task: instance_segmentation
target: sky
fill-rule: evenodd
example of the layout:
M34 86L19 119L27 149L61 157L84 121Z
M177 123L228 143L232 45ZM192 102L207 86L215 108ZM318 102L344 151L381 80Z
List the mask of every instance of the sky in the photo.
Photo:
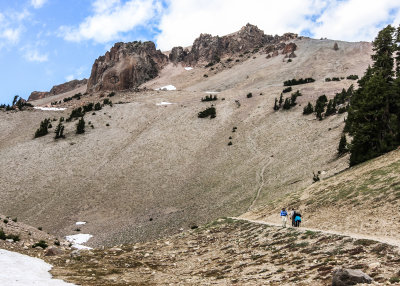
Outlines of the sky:
M126 42L138 40L150 40L155 42L157 47L164 51L176 46L190 46L201 33L208 33L221 36L238 30L247 23L255 24L267 34L280 35L286 32L292 32L311 37L350 41L372 41L380 29L389 24L398 26L400 22L400 0L289 0L283 1L259 0L77 0L0 0L0 103L10 103L15 94L27 99L32 91L49 91L53 85L60 84L73 79L89 78L93 61L103 54L117 42Z

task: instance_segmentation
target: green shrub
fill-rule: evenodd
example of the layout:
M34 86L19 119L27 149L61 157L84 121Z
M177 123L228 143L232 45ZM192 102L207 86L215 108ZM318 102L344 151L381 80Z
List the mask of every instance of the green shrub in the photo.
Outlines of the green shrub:
M6 225L8 223L8 219L4 219L3 221Z
M346 79L353 80L358 80L359 79L358 75L350 75L346 77L348 78Z
M348 152L347 143L347 142L345 134L342 134L339 144L338 149L338 154L341 155L342 155Z
M231 146L233 143L230 141L229 140L228 146Z
M292 91L292 87L288 87L282 90L284 91L281 92L285 93L290 92Z
M1 240L5 240L6 238L6 236L3 230L4 229L0 229L0 238Z
M285 110L289 110L291 107L291 102L289 98L286 98L283 105L283 109Z
M65 138L64 134L63 133L64 129L64 125L62 124L61 117L60 120L55 130L55 134L56 134L54 138L57 139L61 138Z
M247 94L247 98L251 98L253 96L251 92Z
M17 220L17 217L16 217L12 219L13 222L17 222L18 218Z
M102 108L100 103L98 101L94 106L94 110L97 111L101 110ZM94 115L96 114L91 114Z
M111 97L115 96L115 92L112 92L108 94L107 97Z
M199 112L198 115L199 118L207 118L209 115L211 119L216 117L216 111L215 107L211 106L212 107L209 107L203 111Z
M76 118L83 117L85 113L84 109L82 107L78 107L78 108L72 110L72 111L68 119L67 120L67 121L71 121L72 118Z
M332 81L340 81L340 78L338 77L332 77Z
M284 81L284 86L290 86L304 84L315 82L315 79L311 78L304 78L306 79L301 78L297 80L295 79Z
M41 240L40 241L32 245L32 248L40 247L44 249L48 247L47 243L45 242L47 241Z
M325 82L330 82L331 80L331 78L325 78Z
M215 94L214 96L210 95L207 95L203 98L201 98L202 103L203 102L214 101L218 100L217 96Z

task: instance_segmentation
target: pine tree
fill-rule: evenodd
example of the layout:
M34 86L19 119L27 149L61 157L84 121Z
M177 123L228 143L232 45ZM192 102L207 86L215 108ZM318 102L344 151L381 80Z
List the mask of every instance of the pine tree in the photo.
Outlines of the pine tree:
M45 135L48 134L48 128L50 121L49 119L45 119L40 123L40 127L36 130L34 137L37 138Z
M291 103L289 98L286 98L283 105L283 109L285 110L289 110L291 107Z
M394 63L393 52L398 49L394 43L398 40L394 36L395 29L389 25L380 32L373 43L375 54L372 55L373 63L372 67L368 67L366 73L359 81L359 89L355 92L350 101L350 106L346 123L345 131L350 133L353 137L350 147L350 165L354 165L378 156L394 149L400 144L400 85L399 79L393 79L394 73L393 74ZM396 62L396 69L398 66L398 62Z
M290 104L292 107L296 105L297 104L296 101L298 95L297 91L296 93L291 94Z
M344 153L348 152L347 145L346 135L344 134L342 134L339 144L338 149L338 154L341 155L346 154Z
M283 93L281 93L279 100L279 107L281 107L283 102Z
M65 138L64 133L63 135L64 127L62 123L61 118L60 119L60 120L55 130L55 134L56 134L54 138L57 139L61 138Z
M305 108L304 106L303 112L303 116L304 115L312 114L314 111L314 109L311 103L309 101L308 104Z
M331 100L329 100L327 107L327 109L325 115L325 116L329 116L334 114L336 113L336 109L334 105L332 98Z
M83 134L85 131L85 122L83 117L81 117L81 118L78 122L76 126L76 134Z
M275 98L274 109L275 111L279 110L278 100L279 99Z

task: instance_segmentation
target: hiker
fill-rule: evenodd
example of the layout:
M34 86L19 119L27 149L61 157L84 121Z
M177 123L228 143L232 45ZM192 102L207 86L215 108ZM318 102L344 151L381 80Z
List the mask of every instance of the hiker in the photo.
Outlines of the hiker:
M296 213L295 216L294 220L295 222L295 227L300 227L301 221L301 215L300 213Z
M294 208L293 207L290 213L290 217L289 215L291 221L292 227L295 227L295 216L296 212Z
M280 211L280 215L282 220L282 227L286 228L284 227L286 227L287 215L288 215L286 210L284 209L286 208L282 208L281 213Z

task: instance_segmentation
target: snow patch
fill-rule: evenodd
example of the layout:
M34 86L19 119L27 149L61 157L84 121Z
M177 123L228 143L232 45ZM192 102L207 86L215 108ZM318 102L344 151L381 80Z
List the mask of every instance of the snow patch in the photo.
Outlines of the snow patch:
M218 94L221 92L213 91L207 91L204 93L209 94Z
M75 225L84 225L87 223L83 221L79 221L75 223L77 224Z
M170 90L168 91L172 90L176 90L176 87L172 85L166 85L168 86L164 86L156 89L157 90Z
M174 103L166 102L160 102L162 103L158 103L155 105L159 106L166 105L170 105Z
M46 263L40 259L31 257L14 252L0 249L0 269L5 270L0 272L0 281L1 285L15 286L36 285L61 286L71 286L76 284L67 283L61 280L53 279L50 273L48 272L52 267L51 265Z
M66 240L70 241L72 243L72 247L79 249L92 249L91 247L85 246L81 244L88 242L87 241L94 235L87 234L75 234L77 235L72 235L66 236Z
M46 111L61 111L66 110L66 108L62 108L50 107L34 107L34 109L36 109Z
M184 69L188 71L191 70L193 70L193 68L191 67L185 67Z

